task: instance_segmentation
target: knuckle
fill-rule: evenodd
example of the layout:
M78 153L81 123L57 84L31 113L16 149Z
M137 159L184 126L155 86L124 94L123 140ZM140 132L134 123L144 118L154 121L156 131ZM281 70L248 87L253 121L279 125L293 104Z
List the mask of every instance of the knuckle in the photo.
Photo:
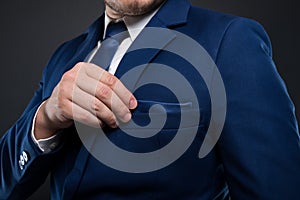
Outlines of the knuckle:
M61 83L60 85L59 83L58 90L58 96L62 96L66 91L66 84L65 83Z
M118 81L118 79L114 76L110 74L109 73L106 77L105 83L106 82L108 86L112 87L115 86Z
M97 91L97 96L101 98L102 99L106 99L108 98L110 94L110 90L107 86L103 85L99 85L101 86L98 86Z
M83 66L84 68L84 62L79 62L75 64L74 69L77 69L78 70L82 68Z
M107 123L111 125L112 125L116 123L116 120L113 114L110 114L107 118Z
M72 70L71 70L69 71L68 71L65 73L64 74L62 77L62 82L73 81L76 79L77 75L77 73Z
M99 101L95 99L92 105L92 111L98 113L96 112L101 112L103 108L103 106Z
M69 86L68 88L68 84L64 83L60 83L62 84L59 84L57 92L57 96L61 99L58 100L65 99L67 97L70 91Z

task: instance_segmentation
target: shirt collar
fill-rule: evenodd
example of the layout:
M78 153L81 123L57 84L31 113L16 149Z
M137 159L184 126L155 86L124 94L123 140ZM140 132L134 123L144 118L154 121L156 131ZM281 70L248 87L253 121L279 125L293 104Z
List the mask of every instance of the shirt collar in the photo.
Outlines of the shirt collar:
M148 23L157 12L159 9L159 8L154 11L146 15L140 16L133 16L135 17L130 16L126 16L121 19L116 20L124 20L125 25L126 24L130 37L131 41L134 41L140 33L146 26ZM105 22L104 33L103 38L104 38L108 24L112 21L114 20L110 18L109 18L106 12L105 13Z

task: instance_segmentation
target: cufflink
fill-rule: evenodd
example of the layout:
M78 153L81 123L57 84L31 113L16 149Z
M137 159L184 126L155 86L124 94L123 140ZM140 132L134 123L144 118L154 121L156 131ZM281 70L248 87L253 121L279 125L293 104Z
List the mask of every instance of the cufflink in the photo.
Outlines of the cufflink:
M21 170L23 170L26 164L29 160L29 156L28 152L24 151L22 151L22 153L20 155L19 162L19 166Z

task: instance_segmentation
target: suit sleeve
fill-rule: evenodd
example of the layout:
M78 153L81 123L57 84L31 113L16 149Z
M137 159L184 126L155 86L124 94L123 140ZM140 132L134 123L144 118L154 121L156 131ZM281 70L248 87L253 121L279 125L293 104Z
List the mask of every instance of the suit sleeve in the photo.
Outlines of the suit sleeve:
M295 114L294 106L289 96L286 88L276 69L272 57L270 41L263 28L257 23L251 20L240 18L233 21L228 27L221 42L216 62L222 76L226 90L227 100L227 111L225 125L218 146L225 171L228 185L232 199L292 199L299 198L300 172L300 151L299 132Z
M56 155L60 148L55 149L49 153L43 153L34 142L31 136L32 124L35 114L40 104L45 100L43 96L45 77L49 75L49 73L46 67L43 73L43 76L38 89L35 93L29 104L19 119L3 136L0 141L0 168L1 172L0 185L0 199L25 199L37 189L45 180L50 171ZM49 63L48 66L61 55L66 45L64 44L55 53Z

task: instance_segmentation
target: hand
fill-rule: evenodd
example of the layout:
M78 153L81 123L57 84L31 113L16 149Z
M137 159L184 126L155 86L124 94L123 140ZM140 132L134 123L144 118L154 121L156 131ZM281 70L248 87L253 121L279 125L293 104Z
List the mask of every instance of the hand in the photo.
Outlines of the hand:
M131 118L131 114L130 109L136 108L137 102L132 93L123 85L119 79L96 65L88 63L77 63L72 69L65 73L60 81L53 91L52 95L45 102L38 111L35 126L35 135L36 139L46 138L50 137L60 130L68 127L72 125L74 120L90 126L97 127L107 125L113 128L117 128L119 120L124 123L128 122Z

